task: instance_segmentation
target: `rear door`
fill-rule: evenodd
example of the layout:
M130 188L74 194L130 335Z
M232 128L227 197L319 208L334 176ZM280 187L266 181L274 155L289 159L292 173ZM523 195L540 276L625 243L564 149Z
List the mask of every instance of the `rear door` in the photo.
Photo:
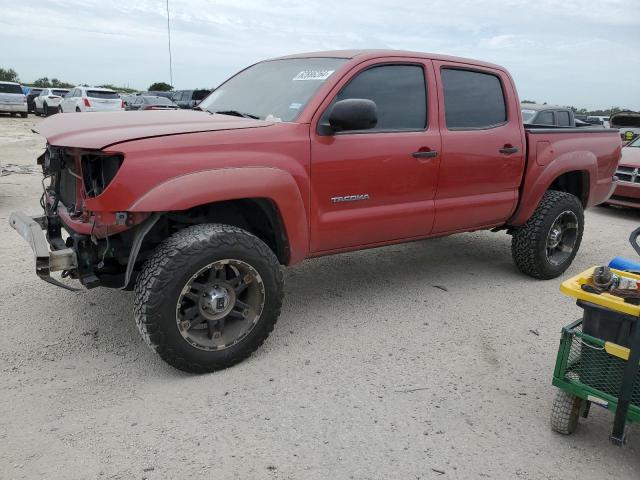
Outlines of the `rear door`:
M509 75L499 70L447 61L434 61L437 77L440 102L440 120L442 144L440 170L435 203L436 212L433 233L455 232L502 224L515 209L524 165L524 138L521 126L520 107Z
M440 143L434 78L431 61L408 59L394 59L393 63L365 62L352 70L336 86L318 110L311 128L311 251L321 252L424 236L431 231L434 216L433 201L438 171ZM328 113L334 102L350 98L370 99L376 103L378 111L378 125L372 130L346 131L327 134L318 129L318 124L327 123ZM426 155L425 151L431 151L434 155Z

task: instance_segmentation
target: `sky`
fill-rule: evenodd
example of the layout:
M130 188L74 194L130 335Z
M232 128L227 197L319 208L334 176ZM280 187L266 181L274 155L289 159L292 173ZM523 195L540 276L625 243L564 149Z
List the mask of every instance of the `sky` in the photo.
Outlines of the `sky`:
M510 69L522 99L594 109L617 106L640 110L640 0L404 0L400 2L379 2L372 0L270 0L169 0L174 87L178 89L214 87L243 67L264 59L297 52L352 48L387 48L455 55L493 62ZM166 0L4 0L0 20L0 67L16 69L23 84L45 76L79 84L115 84L143 90L155 81L169 82Z

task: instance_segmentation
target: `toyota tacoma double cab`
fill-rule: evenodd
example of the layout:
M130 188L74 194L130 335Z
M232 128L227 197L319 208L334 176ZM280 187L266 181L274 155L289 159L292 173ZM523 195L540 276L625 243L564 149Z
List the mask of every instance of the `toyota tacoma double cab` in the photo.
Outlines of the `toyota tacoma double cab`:
M557 277L570 265L580 245L584 226L583 209L607 200L615 186L614 174L622 151L617 130L524 126L518 97L511 75L501 66L462 58L400 51L334 51L294 55L260 62L232 76L192 110L54 116L34 128L48 140L46 150L38 159L46 178L42 201L44 214L34 217L16 211L9 222L33 248L37 274L48 282L71 289L70 283L51 276L56 271L90 289L100 286L135 290L134 317L143 338L167 363L189 372L207 372L233 365L256 351L275 326L283 299L283 267L318 256L483 229L503 230L512 235L512 255L518 269L539 280Z

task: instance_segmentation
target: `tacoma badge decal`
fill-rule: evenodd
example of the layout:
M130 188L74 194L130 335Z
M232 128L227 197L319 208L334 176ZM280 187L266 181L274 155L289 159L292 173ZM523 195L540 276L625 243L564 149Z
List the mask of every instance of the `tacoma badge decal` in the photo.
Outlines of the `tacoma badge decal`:
M369 200L369 194L355 194L357 195L352 195L340 196L332 197L331 200L332 204L333 203L352 202L354 201Z

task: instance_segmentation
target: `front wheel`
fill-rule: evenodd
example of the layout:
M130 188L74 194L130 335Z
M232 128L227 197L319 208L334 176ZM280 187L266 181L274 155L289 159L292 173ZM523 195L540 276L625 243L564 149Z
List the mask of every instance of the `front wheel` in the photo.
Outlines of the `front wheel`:
M134 308L136 323L145 341L170 365L187 372L202 373L223 369L244 360L261 345L273 329L280 312L283 294L283 273L275 254L259 239L247 231L227 225L203 224L183 229L161 243L145 264L136 282Z
M512 241L512 257L519 270L532 277L540 279L551 279L559 276L569 267L578 251L582 238L584 226L584 216L582 204L578 198L569 193L557 191L547 191L543 197L534 213L524 225L514 231Z

